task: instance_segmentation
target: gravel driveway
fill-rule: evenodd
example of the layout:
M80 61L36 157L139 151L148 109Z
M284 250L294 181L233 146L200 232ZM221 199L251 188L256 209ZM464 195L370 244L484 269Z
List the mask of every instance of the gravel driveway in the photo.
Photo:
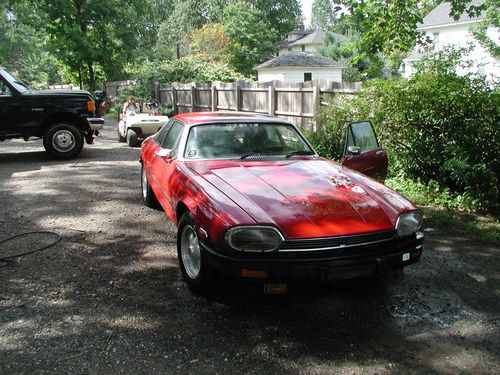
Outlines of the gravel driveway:
M436 228L427 234L426 248L420 263L406 269L404 276L386 282L346 281L325 285L292 285L286 295L264 296L259 288L247 285L231 285L206 297L192 295L180 278L175 247L175 229L162 212L146 208L141 204L139 151L117 142L113 123L108 121L102 136L91 146L86 145L80 157L70 161L54 161L46 155L40 142L11 141L0 144L0 240L19 233L35 231L52 231L63 237L60 242L44 251L0 263L0 374L13 374L354 374L500 374L500 285L499 248L461 238ZM0 257L44 247L58 238L49 234L32 234L0 244Z

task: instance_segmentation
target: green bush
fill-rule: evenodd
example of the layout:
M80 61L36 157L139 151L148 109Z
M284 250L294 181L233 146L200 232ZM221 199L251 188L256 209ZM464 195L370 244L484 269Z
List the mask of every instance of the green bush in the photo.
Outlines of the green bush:
M500 211L500 124L499 119L500 91L489 84L484 77L473 75L459 76L452 70L437 64L427 64L409 80L403 79L374 80L366 84L362 93L353 100L338 98L328 107L321 108L317 121L318 132L310 138L319 152L328 157L338 158L343 143L344 125L351 121L372 117L380 140L390 157L390 176L406 176L425 185L436 184L442 189L448 189L451 195L460 196L476 208L492 211Z
M192 57L186 57L178 60L166 60L160 63L149 62L144 64L142 68L136 73L136 78L141 81L148 82L158 82L162 83L179 82L210 82L215 81L232 82L246 79L244 76L238 73L224 63L209 63L198 60Z

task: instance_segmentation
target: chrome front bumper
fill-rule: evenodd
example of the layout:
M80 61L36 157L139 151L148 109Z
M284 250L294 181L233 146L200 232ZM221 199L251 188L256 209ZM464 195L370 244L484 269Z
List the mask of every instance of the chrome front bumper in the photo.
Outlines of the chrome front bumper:
M87 118L87 120L92 131L94 131L103 129L104 124L105 120L102 118Z

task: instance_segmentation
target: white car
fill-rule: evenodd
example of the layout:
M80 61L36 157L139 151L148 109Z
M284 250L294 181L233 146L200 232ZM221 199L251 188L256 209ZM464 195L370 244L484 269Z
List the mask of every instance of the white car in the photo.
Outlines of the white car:
M157 115L156 109L158 108L158 102L154 101L148 101L145 105L145 109L144 113L132 114L123 117L118 124L118 142L127 142L130 147L138 147L142 141L149 136L156 133L168 121L169 116Z

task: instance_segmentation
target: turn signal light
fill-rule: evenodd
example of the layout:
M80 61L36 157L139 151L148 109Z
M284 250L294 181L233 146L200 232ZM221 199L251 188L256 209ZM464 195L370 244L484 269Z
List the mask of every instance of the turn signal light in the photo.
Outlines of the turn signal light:
M94 112L95 110L95 105L94 101L90 100L88 101L87 102L87 110L90 112Z

